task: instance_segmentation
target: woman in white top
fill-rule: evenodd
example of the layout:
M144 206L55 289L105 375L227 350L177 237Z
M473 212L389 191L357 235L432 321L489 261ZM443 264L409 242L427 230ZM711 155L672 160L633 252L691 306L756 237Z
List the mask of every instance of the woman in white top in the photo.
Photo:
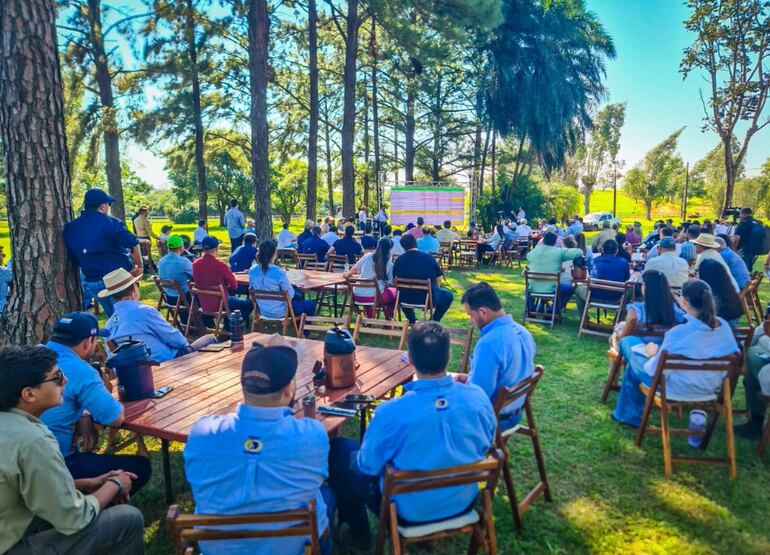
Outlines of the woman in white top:
M386 319L390 320L393 316L396 298L396 289L390 286L393 281L393 264L391 255L392 241L388 238L382 238L378 243L376 250L372 253L365 254L351 269L348 275L355 276L365 279L376 279L381 298ZM375 297L374 288L358 287L354 289L354 302L372 302ZM375 318L373 307L365 307L365 313L368 318Z

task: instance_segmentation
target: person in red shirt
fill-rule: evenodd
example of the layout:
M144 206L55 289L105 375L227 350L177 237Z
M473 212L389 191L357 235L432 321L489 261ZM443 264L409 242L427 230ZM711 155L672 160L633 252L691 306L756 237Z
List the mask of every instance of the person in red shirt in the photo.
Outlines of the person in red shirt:
M417 218L417 225L410 230L405 233L411 235L416 239L420 239L424 236L424 232L423 228L424 224L424 218L421 216Z
M200 243L205 254L192 263L193 282L198 286L207 287L215 287L223 284L227 290L231 292L237 291L238 287L237 279L227 264L217 258L219 241L216 237L206 236ZM240 310L245 322L247 321L253 307L249 300L230 295L227 300L231 311ZM204 311L215 312L218 308L218 302L216 298L208 296L200 296L199 301Z

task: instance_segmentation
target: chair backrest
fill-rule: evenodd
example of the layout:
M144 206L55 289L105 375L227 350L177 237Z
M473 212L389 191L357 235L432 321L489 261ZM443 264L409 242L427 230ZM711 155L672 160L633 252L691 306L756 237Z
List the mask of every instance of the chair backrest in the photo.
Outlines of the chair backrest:
M228 296L227 292L222 284L212 287L200 286L191 281L189 284L194 306L196 300L198 304L198 311L202 314L211 316L215 316L224 314L230 316L230 309L228 301ZM200 297L209 297L218 299L218 309L215 311L207 311L202 308L200 301Z
M374 278L368 279L355 276L350 276L346 279L347 284L350 307L352 309L354 305L359 306L363 306L382 307L384 304L382 300L378 281ZM375 294L372 301L360 301L354 299L354 288L370 288L374 290Z
M399 341L397 349L403 351L406 343L409 323L406 320L402 321L384 320L364 318L363 314L359 314L354 328L353 337L355 343L358 344L359 340L361 334L384 336L397 338Z
M541 365L536 365L534 373L530 376L508 388L501 387L493 402L493 407L497 415L506 407L524 398L528 400L534 391L543 375L544 370Z
M272 538L308 536L310 553L316 555L320 553L315 500L311 498L306 509L302 509L272 513L229 515L214 515L182 514L177 505L171 505L167 513L167 521L168 531L174 544L175 553L181 555L189 548L189 544L204 541L213 541L256 538ZM269 529L257 529L243 528L248 525L269 525ZM238 526L238 528L222 528L227 526ZM275 527L276 524L285 526Z
M589 276L586 283L590 290L597 291L605 291L615 293L619 295L624 294L626 290L626 283L600 279L592 278Z
M394 285L397 289L397 294L400 301L400 295L402 290L418 291L423 293L425 295L423 304L427 307L432 307L432 291L430 279L416 279L395 277ZM409 307L415 305L420 303L409 303ZM402 301L401 304L405 304Z
M298 253L296 256L296 267L299 269L304 269L306 263L317 263L318 261L317 255L314 253Z
M260 313L260 310L258 301L274 301L286 303L287 308L290 309L291 305L287 291L279 290L281 291L274 291L253 289L249 288L249 297L252 302L254 309Z
M342 328L345 327L349 327L350 322L348 317L333 317L309 316L303 313L300 318L299 331L299 336L302 337L306 331L314 331L324 333L335 326Z
M739 363L741 359L741 355L737 353L725 356L706 359L694 359L673 354L663 349L660 354L651 386L651 392L660 389L664 394L665 390L665 382L662 378L665 372L727 372L727 377L732 382L739 369Z
M350 265L349 263L348 256L344 255L331 254L326 256L327 262L327 271L338 272L343 272L345 269L345 264Z
M665 326L642 323L633 319L626 327L623 336L633 336L651 338L662 338L670 328Z
M475 251L478 241L474 239L462 239L459 241L460 249L464 251L473 250Z
M159 306L164 305L169 308L175 308L181 300L183 305L187 305L187 299L185 294L182 290L181 285L177 279L162 279L157 276L153 276L153 280L160 293ZM167 289L176 291L177 303L169 303L168 298Z
M302 269L306 270L319 271L328 271L328 267L329 267L327 262L304 262Z
M469 326L465 328L445 328L450 336L450 344L462 347L462 355L460 365L460 373L468 373L468 366L470 358L470 351L473 334L473 327Z
M554 282L555 291L550 295L553 295L557 291L560 280L560 273L533 272L527 268L524 270L525 286L525 291L529 292L530 288L530 282L534 281L541 282ZM536 294L541 295L540 292ZM541 294L546 296L547 294Z

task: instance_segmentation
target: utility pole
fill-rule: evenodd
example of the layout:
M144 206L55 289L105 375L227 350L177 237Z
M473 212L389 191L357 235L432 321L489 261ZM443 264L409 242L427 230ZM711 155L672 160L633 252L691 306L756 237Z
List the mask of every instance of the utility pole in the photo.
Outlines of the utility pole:
M687 203L689 183L689 161L686 164L686 170L685 183L682 202L681 217L682 220L686 220L687 207Z

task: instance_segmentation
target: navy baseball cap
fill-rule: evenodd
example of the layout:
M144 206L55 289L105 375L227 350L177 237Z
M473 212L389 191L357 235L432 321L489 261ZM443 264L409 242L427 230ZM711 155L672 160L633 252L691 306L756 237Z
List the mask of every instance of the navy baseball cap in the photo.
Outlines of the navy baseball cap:
M96 207L106 203L111 204L115 202L116 198L108 194L103 189L93 188L95 189L90 189L85 193L84 200L84 206L87 208Z
M298 355L295 349L284 341L275 341L271 339L266 346L256 341L246 354L243 360L241 372L241 384L245 392L256 395L263 395L278 392L289 384L295 377L298 364Z
M69 342L78 342L90 337L97 336L107 337L109 331L102 329L100 330L95 316L87 312L72 312L63 315L54 325L53 331L52 340L63 340Z
M208 250L216 248L221 242L220 240L213 236L210 235L203 238L201 242L201 246L203 250Z
M675 248L676 244L675 240L671 237L666 236L662 238L659 243L659 248L670 249Z

